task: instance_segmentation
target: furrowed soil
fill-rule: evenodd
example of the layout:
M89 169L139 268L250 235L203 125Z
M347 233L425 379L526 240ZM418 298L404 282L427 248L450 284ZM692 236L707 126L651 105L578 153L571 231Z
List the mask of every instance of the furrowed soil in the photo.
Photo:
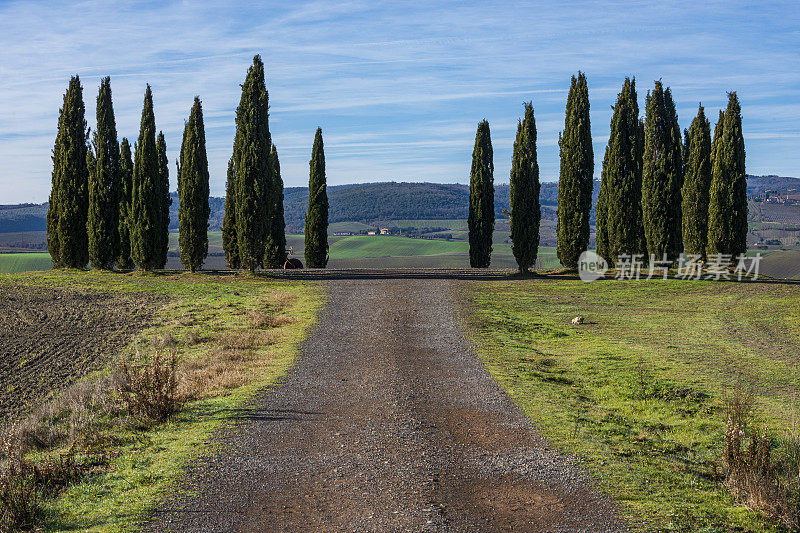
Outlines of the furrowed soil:
M135 294L119 295L71 291L53 288L38 288L17 286L7 284L0 293L0 421L14 420L24 415L29 408L55 392L61 390L89 372L103 368L110 358L135 335L149 325L154 309L158 307L159 298Z
M217 454L192 462L178 490L152 515L146 531L623 531L627 529L611 500L596 490L593 481L569 458L553 450L472 353L457 316L456 293L464 282L456 279L347 278L325 280L329 301L282 386L257 395L249 407L234 414L239 422L218 436Z

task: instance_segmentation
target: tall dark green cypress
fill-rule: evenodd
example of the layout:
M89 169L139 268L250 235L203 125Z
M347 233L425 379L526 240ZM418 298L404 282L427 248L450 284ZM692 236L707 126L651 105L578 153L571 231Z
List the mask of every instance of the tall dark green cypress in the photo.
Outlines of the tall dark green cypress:
M195 97L189 118L185 125L178 170L179 222L179 241L180 259L185 268L193 272L201 267L208 251L208 221L210 213L209 202L209 176L202 106L199 97Z
M520 272L526 273L531 267L535 267L540 237L541 209L539 199L540 186L536 144L537 134L532 103L526 103L524 117L518 124L516 139L514 145L510 178L510 228L512 243L512 250Z
M117 269L130 269L134 266L131 256L131 235L130 226L133 179L133 172L134 168L130 144L127 138L123 138L120 147L119 183L118 212L118 234L119 238L118 255L116 261Z
M735 255L746 253L747 221L748 208L746 193L745 148L742 131L741 112L740 105L736 93L729 93L729 102L724 114L720 113L720 122L715 129L712 157L712 173L710 193L707 256L719 253Z
M590 231L590 218L594 178L594 156L591 133L589 96L585 75L579 71L577 79L573 75L567 101L564 131L559 135L560 169L557 212L557 254L561 264L568 268L577 268L579 257L588 247Z
M119 227L120 152L112 100L110 77L105 77L101 81L97 102L97 127L94 133L93 145L94 153L90 153L88 231L90 264L95 268L107 270L112 269L119 253Z
M305 254L306 266L310 268L325 268L328 260L328 243L327 238L329 205L327 194L324 147L321 127L316 130L310 163L309 200L308 211L305 218Z
M156 143L156 130L151 89L148 83L146 88L138 141L135 146L135 157L130 226L131 236L131 253L134 264L141 270L153 270L163 265L160 255L161 247L162 192L160 184L160 173L158 151Z
M157 268L165 268L167 261L167 257L169 246L169 232L170 218L169 211L172 201L169 189L169 163L167 155L167 149L163 132L159 132L156 143L158 164L158 199L160 208L159 227L157 233L158 237L157 262Z
M711 143L709 122L704 113L704 108L700 104L697 115L686 134L685 149L685 167L684 182L682 190L682 229L684 250L687 254L698 255L705 260L707 240L709 193L711 178Z
M285 224L283 202L283 181L281 176L279 159L276 146L272 143L270 155L270 167L272 174L269 191L267 196L269 217L269 226L266 238L264 264L268 268L280 268L286 260L286 249Z
M617 100L611 122L610 135L603 162L602 178L596 212L597 220L597 252L613 266L618 256L624 254L644 254L646 249L642 222L641 199L642 175L642 163L644 139L644 127L640 118L634 79L626 78Z
M228 165L226 185L225 211L223 220L222 233L223 249L225 254L227 267L234 270L241 267L238 242L236 233L237 229L236 224L236 207L235 178L233 158L230 158Z
M643 158L642 203L643 223L647 245L648 254L659 261L665 257L670 261L676 261L682 250L681 215L681 188L683 180L682 138L670 89L664 89L661 81L656 81L654 90L648 93L646 101L645 142Z
M85 267L89 260L87 224L88 212L88 192L87 141L88 133L81 84L78 76L74 76L70 80L59 115L59 129L57 134L52 157L53 162L52 187L47 218L48 234L48 247L55 267L81 268Z
M493 160L493 152L489 125L488 121L484 120L478 125L473 153L470 178L469 211L468 220L470 265L474 268L489 268L491 260L492 241L495 219L494 205Z
M51 190L48 202L48 208L46 216L47 240L47 248L52 260L54 268L60 268L64 266L62 262L60 251L60 243L58 229L59 212L58 207L59 201L61 197L61 186L60 179L62 174L61 167L61 158L60 153L63 142L63 137L65 130L63 123L64 119L64 108L61 108L59 114L58 127L57 134L51 157L53 164L53 170L51 174Z
M233 152L235 184L235 215L239 258L242 266L252 271L262 265L265 253L266 234L269 227L268 201L265 197L272 187L268 187L272 175L269 163L271 146L271 139L268 124L268 98L264 77L264 67L261 58L257 55L248 71L242 90L242 94L236 116L236 133Z

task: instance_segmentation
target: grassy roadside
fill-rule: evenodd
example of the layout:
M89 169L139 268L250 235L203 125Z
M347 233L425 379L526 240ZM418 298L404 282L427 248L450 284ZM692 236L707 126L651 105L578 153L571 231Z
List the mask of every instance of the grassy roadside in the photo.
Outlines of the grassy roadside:
M156 314L155 325L145 330L123 350L123 357L165 349L177 355L182 373L191 377L192 400L166 423L143 429L124 424L105 424L102 429L104 452L109 459L107 465L66 488L53 498L46 498L40 503L46 531L133 531L146 514L171 487L188 461L214 451L208 439L230 421L230 417L259 390L268 386L278 386L296 356L299 341L305 336L323 299L322 291L313 284L282 281L269 281L245 275L172 274L158 275L52 271L0 277L0 287L7 283L28 286L50 286L79 291L98 291L104 293L131 293L152 292L169 297Z
M758 513L734 502L723 486L718 466L724 439L725 417L724 401L742 377L756 385L756 427L769 429L779 443L776 454L789 454L788 431L798 412L797 393L800 388L800 288L791 285L671 281L634 282L605 281L586 284L579 281L534 279L475 283L464 293L469 331L489 371L532 418L544 436L567 453L575 454L633 519L646 522L645 529L655 531L781 531L781 527ZM587 323L573 327L570 320L583 315Z

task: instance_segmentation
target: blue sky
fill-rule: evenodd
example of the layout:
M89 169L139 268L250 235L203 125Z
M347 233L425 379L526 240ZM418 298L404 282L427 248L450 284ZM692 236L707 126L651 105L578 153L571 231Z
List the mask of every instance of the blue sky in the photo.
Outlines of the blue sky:
M494 147L496 182L507 182L515 127L524 101L532 100L536 114L541 177L545 182L557 180L559 163L557 144L571 74L583 69L589 81L596 160L595 175L599 177L614 99L626 75L636 75L642 110L646 90L659 78L673 90L682 129L689 125L701 100L713 122L729 91L736 90L742 102L748 173L800 176L800 8L796 2L406 2L207 2L201 1L124 3L89 0L77 2L1 2L0 12L0 204L46 200L50 189L51 151L63 92L72 73L82 76L89 126L94 126L95 97L101 76L111 75L119 137L137 138L145 82L153 86L157 127L165 132L171 160L176 159L183 127L195 94L203 99L213 195L224 195L225 170L234 135L234 115L246 70L256 52L264 57L271 108L271 131L279 152L286 186L305 185L315 128L320 125L324 131L329 184L393 180L467 183L476 125L484 117L490 122ZM169 168L175 188L174 164Z

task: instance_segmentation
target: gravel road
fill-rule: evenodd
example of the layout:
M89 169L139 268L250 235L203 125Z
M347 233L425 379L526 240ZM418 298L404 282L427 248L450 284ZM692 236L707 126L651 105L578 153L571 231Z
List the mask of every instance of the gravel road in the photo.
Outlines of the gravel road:
M610 500L592 489L593 485L570 460L550 449L518 407L504 394L470 350L458 323L454 292L462 281L447 279L338 279L325 282L330 300L296 364L282 386L258 396L233 430L222 434L219 454L191 465L179 495L164 503L145 529L155 531L625 531Z

